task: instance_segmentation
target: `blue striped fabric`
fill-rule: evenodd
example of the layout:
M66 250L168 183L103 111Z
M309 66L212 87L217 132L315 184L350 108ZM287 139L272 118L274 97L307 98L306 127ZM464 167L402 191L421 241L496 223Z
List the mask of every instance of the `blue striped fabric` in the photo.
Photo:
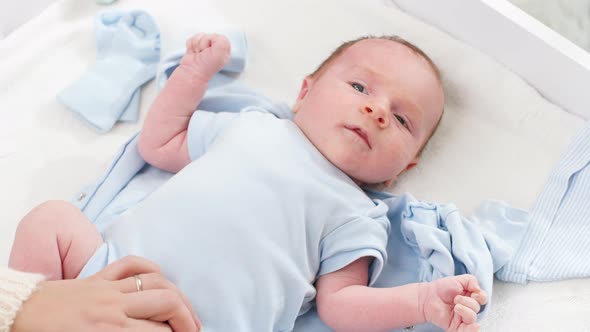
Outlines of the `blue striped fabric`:
M564 279L590 277L590 121L576 136L550 175L531 212L530 224L521 244L512 260L495 274L498 279L511 282L524 283L528 281L552 281Z

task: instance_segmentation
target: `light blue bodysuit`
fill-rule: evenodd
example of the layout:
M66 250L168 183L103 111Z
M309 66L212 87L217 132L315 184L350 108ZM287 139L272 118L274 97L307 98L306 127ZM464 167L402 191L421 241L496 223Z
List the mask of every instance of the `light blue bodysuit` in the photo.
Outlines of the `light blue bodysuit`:
M81 276L93 274L110 262L130 254L146 257L160 265L164 274L188 296L201 320L205 331L215 332L240 331L292 331L296 317L308 311L315 296L314 282L321 275L335 271L364 256L374 257L369 273L371 285L379 275L387 258L386 248L390 225L386 215L389 208L381 201L370 199L349 177L324 158L291 120L278 118L271 114L246 109L239 113L215 113L200 111L194 113L188 132L190 157L193 161L142 201L115 219L103 232L104 243L83 269Z

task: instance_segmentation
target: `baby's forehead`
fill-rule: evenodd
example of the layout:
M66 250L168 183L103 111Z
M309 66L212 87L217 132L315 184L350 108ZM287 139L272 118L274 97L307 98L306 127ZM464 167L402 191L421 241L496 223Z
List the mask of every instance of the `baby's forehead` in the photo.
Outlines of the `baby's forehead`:
M411 71L416 73L420 72L425 75L430 76L436 79L437 74L432 71L428 62L409 48L404 45L392 40L374 39L366 39L357 42L346 49L337 57L331 61L329 65L335 68L337 72L360 73L372 76L396 77L401 72Z
M366 60L369 58L386 59L390 61L418 62L427 64L427 61L409 47L397 41L385 39L372 38L358 41L342 52L341 57L344 60L350 60L356 62Z
M392 74L401 68L411 69L435 80L437 87L442 89L442 82L438 68L424 52L414 45L407 42L381 38L369 38L367 39L359 40L343 51L340 57L333 60L340 60L345 67L349 68L359 66L367 66L380 71L384 68L393 69Z

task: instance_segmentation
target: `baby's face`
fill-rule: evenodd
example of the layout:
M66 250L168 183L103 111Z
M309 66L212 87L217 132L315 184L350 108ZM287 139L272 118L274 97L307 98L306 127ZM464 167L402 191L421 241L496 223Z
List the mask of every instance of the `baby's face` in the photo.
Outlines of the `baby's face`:
M405 170L414 166L418 161L417 154L430 135L441 115L444 103L444 93L435 75L427 62L404 45L389 40L367 39L355 43L332 61L319 76L306 78L294 107L294 121L320 152L331 162L358 183L369 184L386 182L394 179Z

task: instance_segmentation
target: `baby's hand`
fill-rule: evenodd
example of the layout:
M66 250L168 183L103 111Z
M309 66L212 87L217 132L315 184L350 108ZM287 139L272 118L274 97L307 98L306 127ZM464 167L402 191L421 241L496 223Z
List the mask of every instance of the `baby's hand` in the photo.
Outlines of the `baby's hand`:
M200 33L190 38L186 43L186 52L179 64L188 69L196 78L206 82L214 76L230 59L230 42L226 37L218 34L208 34Z
M473 275L466 274L436 280L427 284L428 289L423 303L423 310L426 320L447 331L454 332L472 332L479 331L479 324L476 322L477 314L480 310L480 306L487 302L487 297L485 292L479 286L477 280Z

